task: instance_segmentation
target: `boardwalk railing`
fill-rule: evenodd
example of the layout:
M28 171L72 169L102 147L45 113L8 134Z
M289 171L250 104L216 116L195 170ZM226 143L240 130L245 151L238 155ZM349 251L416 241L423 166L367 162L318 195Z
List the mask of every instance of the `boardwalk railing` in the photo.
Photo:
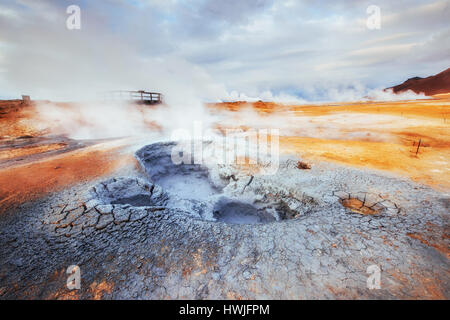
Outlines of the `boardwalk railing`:
M162 103L162 95L161 93L142 91L144 90L136 91L117 90L113 91L110 91L103 93L103 100L122 101L131 101L135 103L144 104L155 104Z

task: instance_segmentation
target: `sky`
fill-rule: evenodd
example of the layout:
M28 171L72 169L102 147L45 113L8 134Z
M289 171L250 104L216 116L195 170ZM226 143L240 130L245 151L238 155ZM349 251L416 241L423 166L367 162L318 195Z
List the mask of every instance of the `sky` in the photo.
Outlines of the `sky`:
M317 101L324 100L352 100L364 95L370 90L389 87L415 76L424 77L438 73L450 67L450 1L382 0L336 0L332 1L294 0L190 0L106 0L102 1L0 0L0 98L16 98L25 93L40 99L69 100L84 99L104 90L123 89L143 89L161 92L174 101L181 103L197 100L212 101L249 99ZM80 30L70 30L65 26L69 15L66 10L69 5L79 5L81 26ZM380 8L380 29L367 28L367 9L371 4Z

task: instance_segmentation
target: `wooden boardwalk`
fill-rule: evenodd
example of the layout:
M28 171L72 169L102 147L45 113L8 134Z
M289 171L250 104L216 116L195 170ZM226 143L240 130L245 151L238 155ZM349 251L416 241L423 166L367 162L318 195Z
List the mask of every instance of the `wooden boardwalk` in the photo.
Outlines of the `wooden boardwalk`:
M117 90L105 92L103 96L104 100L119 101L130 101L139 104L157 104L162 103L163 94L155 92L149 92L142 90L136 91Z

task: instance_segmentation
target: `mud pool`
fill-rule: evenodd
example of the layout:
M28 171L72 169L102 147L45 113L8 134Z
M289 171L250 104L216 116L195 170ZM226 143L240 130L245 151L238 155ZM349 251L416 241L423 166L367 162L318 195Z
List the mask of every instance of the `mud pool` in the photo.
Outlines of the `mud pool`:
M232 166L174 165L170 159L171 143L158 143L144 147L135 153L142 171L126 172L94 183L82 184L23 206L0 218L0 295L1 299L24 298L92 298L96 297L122 299L197 299L278 298L293 299L316 298L425 298L449 298L448 252L449 238L445 236L449 227L448 195L416 183L380 172L351 168L323 162L312 163L310 170L299 170L292 159L283 159L276 175L249 175ZM77 265L81 268L82 284L80 291L69 292L65 286L67 277L65 271L69 265ZM380 290L367 289L367 267L376 265L382 270Z

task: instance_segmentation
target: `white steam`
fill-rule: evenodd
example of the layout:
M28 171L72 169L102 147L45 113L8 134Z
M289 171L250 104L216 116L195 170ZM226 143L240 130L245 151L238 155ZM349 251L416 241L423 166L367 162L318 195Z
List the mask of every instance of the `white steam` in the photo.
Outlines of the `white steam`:
M409 100L430 99L423 93L417 94L410 90L404 92L394 93L392 89L369 89L360 84L344 89L335 87L323 88L319 89L315 88L310 89L309 98L307 99L290 94L284 93L274 94L270 91L264 91L256 95L248 95L245 93L233 91L226 96L222 101L241 101L254 102L258 101L273 102L284 104L319 104L337 102L382 101L394 101Z
M382 101L392 101L409 100L428 99L430 98L423 93L417 94L411 90L408 90L404 92L396 93L393 92L393 89L388 89L384 90L371 90L369 93L369 100Z

